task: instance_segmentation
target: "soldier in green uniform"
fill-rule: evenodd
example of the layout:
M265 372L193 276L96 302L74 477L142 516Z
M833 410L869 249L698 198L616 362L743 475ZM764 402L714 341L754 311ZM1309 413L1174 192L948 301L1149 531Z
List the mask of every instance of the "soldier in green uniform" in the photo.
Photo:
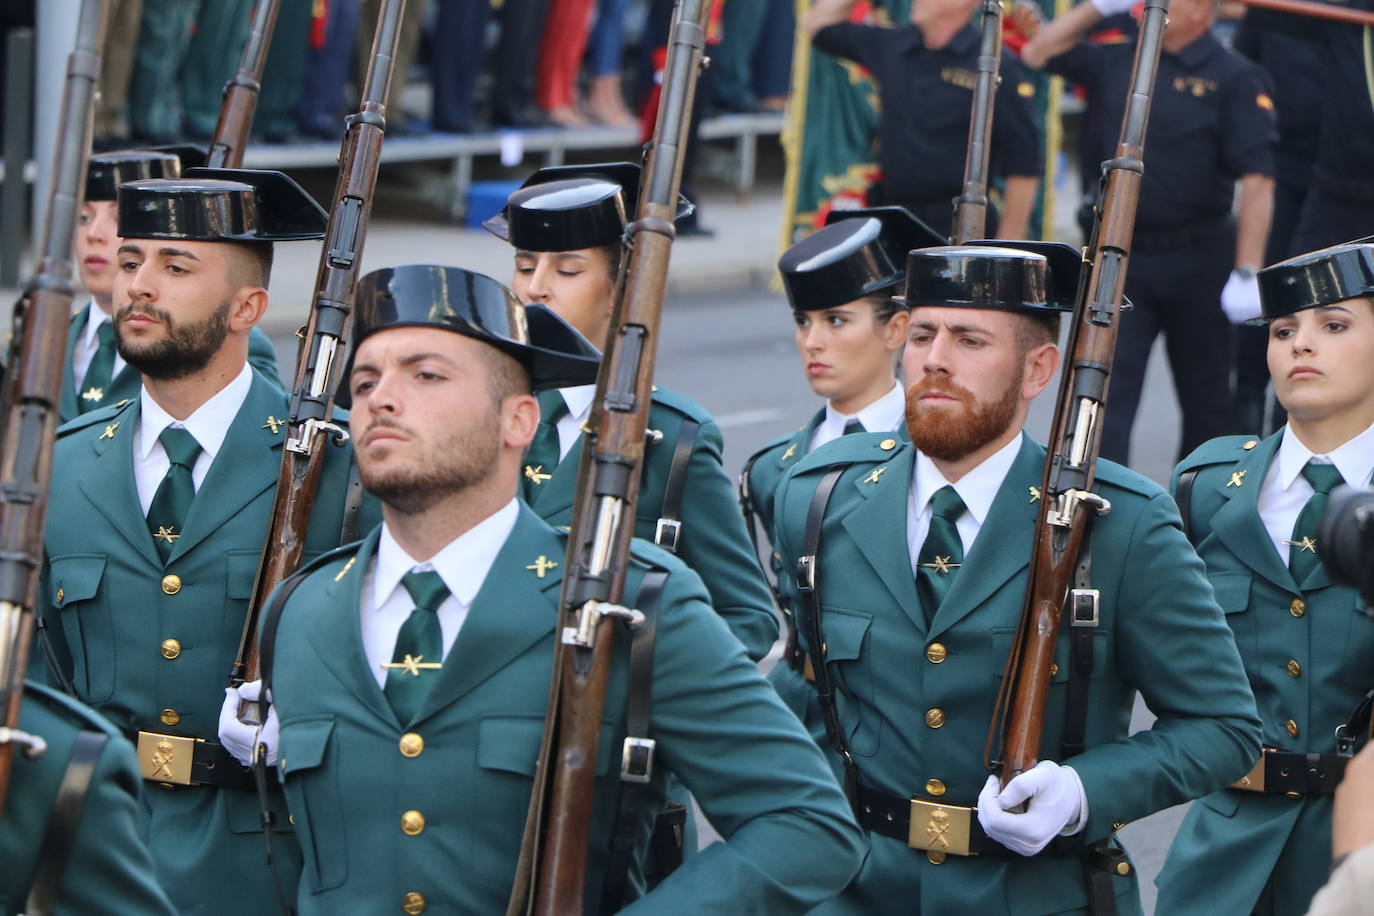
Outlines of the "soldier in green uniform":
M756 661L766 656L779 633L766 582L752 551L730 480L722 468L723 437L706 409L680 393L656 386L648 423L650 431L637 509L636 535L679 555L706 583L713 605ZM609 333L614 290L627 249L622 239L638 197L640 167L629 163L541 169L512 195L505 210L484 225L515 248L514 291L523 301L545 304L600 349ZM521 497L550 525L570 523L581 444L581 425L589 415L594 386L584 385L540 393L541 425L522 470ZM684 198L679 215L691 208Z
M778 267L796 327L795 340L809 386L827 402L805 425L766 444L746 461L739 480L740 501L751 533L760 526L767 537L772 531L772 496L783 474L805 455L840 436L855 432L889 432L904 428L904 393L896 376L896 361L906 336L908 316L904 307L893 300L902 281L907 251L946 242L902 207L884 207L832 212L825 227L790 247L779 259Z
M18 735L0 826L0 913L69 916L159 916L175 912L155 880L153 862L139 831L139 774L131 747L108 721L81 704L46 687L29 682L22 702Z
M1288 411L1288 425L1268 438L1226 437L1207 442L1180 464L1174 478L1175 493L1246 667L1263 723L1264 755L1246 777L1194 804L1180 829L1158 882L1160 913L1215 912L1277 914L1302 914L1331 869L1332 795L1346 768L1341 739L1356 739L1353 711L1374 684L1374 621L1355 590L1329 582L1315 533L1332 486L1368 486L1374 463L1374 244L1351 242L1274 264L1260 273L1262 321L1269 325L1268 364L1278 402Z
M984 747L1000 681L1021 613L1046 450L1021 430L1031 401L1048 385L1058 364L1058 315L1046 291L1046 255L1010 247L966 246L922 249L909 254L905 300L912 314L904 358L910 443L878 433L845 436L802 460L782 481L775 501L777 549L794 573L783 583L817 680L811 730L831 748L833 767L846 784L871 847L857 880L820 913L1140 913L1133 871L1112 838L1122 824L1213 790L1245 773L1258 754L1258 720L1238 654L1167 492L1138 475L1104 460L1097 465L1097 489L1111 504L1111 513L1096 519L1091 544L1092 585L1099 590L1098 614L1080 619L1086 638L1070 665L1069 614L1057 645L1039 764L1002 789L984 766ZM1151 730L1128 736L1132 702L1138 690L1158 718ZM1055 287L1072 290L1076 278L1060 278Z
M118 355L110 313L119 239L116 223L117 187L128 180L177 178L185 161L203 160L203 153L192 147L153 150L126 150L95 154L88 161L86 193L75 239L76 260L84 287L93 295L91 301L74 315L68 336L66 368L59 406L60 421L66 422L85 412L135 397L139 390L139 373ZM249 363L273 383L279 384L274 347L265 334L254 326L249 339Z
M251 776L214 739L229 669L234 659L265 536L285 439L286 394L246 363L251 329L265 313L273 242L322 237L326 215L304 191L282 173L200 169L177 179L126 182L119 190L119 247L113 291L114 321L120 355L142 374L143 390L127 401L85 414L59 429L45 544L46 566L39 607L57 656L70 662L59 674L76 696L107 716L136 743L145 787L142 824L163 888L181 913L271 912L278 906L265 863L260 811ZM336 447L327 456L304 553L311 558L342 543L351 450ZM275 840L277 871L290 886L299 872L299 851L289 832Z
M363 484L383 505L384 523L360 543L327 555L283 585L269 602L261 640L280 730L280 770L307 863L297 902L300 914L350 912L499 914L509 898L543 726L567 536L516 499L524 453L540 422L531 389L570 384L568 350L521 328L519 301L495 280L455 268L412 266L373 273L359 283L359 343L351 372L354 426ZM858 868L859 834L820 753L769 688L716 613L698 576L670 553L636 540L624 602L647 608L651 577L660 596L656 602L649 735L657 750L628 834L642 854L670 771L690 787L725 841L705 849L625 913L802 913L840 889ZM618 639L606 703L588 855L586 913L600 912L627 725L627 657L632 638ZM643 887L632 865L631 887Z

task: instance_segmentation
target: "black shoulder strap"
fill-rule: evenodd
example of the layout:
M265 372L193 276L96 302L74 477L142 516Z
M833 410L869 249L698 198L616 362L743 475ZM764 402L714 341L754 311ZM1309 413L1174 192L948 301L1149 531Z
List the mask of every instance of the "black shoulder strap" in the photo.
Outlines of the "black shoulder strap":
M1067 609L1070 629L1070 655L1067 691L1067 704L1061 742L1061 761L1077 755L1084 751L1090 682L1094 663L1093 651L1094 635L1100 624L1100 592L1092 586L1091 563L1091 531L1092 521L1090 516L1082 541Z
M1193 468L1180 473L1176 486L1175 499L1181 516L1183 531L1191 543L1193 535L1191 528L1191 494L1199 469Z
M109 736L103 732L81 731L74 742L65 773L59 787L40 852L39 863L30 891L25 911L28 916L47 916L55 910L66 869L75 845L82 814L97 763Z
M849 465L840 465L829 470L821 480L811 499L806 519L802 555L797 559L796 574L797 586L801 601L800 625L807 628L808 644L806 649L814 674L814 681L827 735L843 763L845 772L845 790L852 806L856 802L859 774L838 716L834 684L825 662L826 646L823 630L817 569L822 524L829 501L837 482Z
M54 637L47 621L47 614L35 613L34 618L35 641L42 654L46 669L53 680L57 689L68 696L79 699L71 678L67 673L67 666L59 655L53 641Z
M277 591L275 599L270 602L263 615L259 639L259 658L262 686L260 697L267 698L271 687L274 659L275 637L285 605L294 591L304 580L311 569L307 567L300 570L284 581Z
M630 648L626 703L626 736L624 740L621 761L619 798L602 897L602 912L608 914L617 912L624 907L635 837L638 810L643 790L652 777L655 740L649 737L657 614L668 577L666 569L654 568L645 574L638 593L637 607L644 616L644 621L633 633Z
M682 498L684 494L686 475L699 430L700 424L688 418L681 425L671 461L659 518L657 523L654 540L657 545L675 554L680 543Z
M760 522L757 512L757 507L750 484L750 475L756 462L764 452L760 451L755 453L748 459L741 472L737 484L738 500L755 558L759 563L765 579L777 607L782 610L789 627L792 628L791 617L783 601L780 590L774 578L769 572L771 564L760 552L759 532ZM763 537L769 542L768 553L772 553L771 532L764 530ZM789 636L789 645L795 645L795 635L793 631Z
M359 540L358 527L363 494L363 489L360 478L360 471L355 452L350 449L349 456L349 468L342 519L339 544L344 545Z

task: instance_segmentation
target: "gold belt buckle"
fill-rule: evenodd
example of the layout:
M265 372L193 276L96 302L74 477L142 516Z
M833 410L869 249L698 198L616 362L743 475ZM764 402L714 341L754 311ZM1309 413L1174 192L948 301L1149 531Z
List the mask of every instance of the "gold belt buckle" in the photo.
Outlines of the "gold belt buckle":
M970 848L971 825L974 809L970 807L939 804L912 798L910 804L909 847L929 852L966 856L971 855Z
M1265 764L1271 749L1264 748L1261 756L1249 773L1248 773L1230 786L1235 789L1259 792L1265 792Z
M196 743L204 739L140 731L138 735L137 754L142 779L169 785L194 786L191 778L193 757Z

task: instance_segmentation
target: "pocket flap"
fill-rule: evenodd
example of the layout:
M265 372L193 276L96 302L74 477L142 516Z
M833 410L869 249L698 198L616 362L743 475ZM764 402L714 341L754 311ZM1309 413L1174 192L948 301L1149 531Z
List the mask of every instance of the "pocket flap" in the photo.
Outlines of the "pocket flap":
M230 598L243 600L251 597L261 554L256 550L238 550L226 552L226 595Z
M826 660L832 662L858 659L861 655L863 644L872 622L872 617L849 612L823 608L821 621L826 648Z
M88 600L94 597L98 591L107 559L102 555L76 555L57 558L50 561L50 587L53 604L58 608L62 608L74 602Z
M280 730L281 754L277 765L283 775L321 766L335 723L333 717L320 719L298 720L282 724Z
M1252 580L1250 574L1245 572L1227 572L1214 574L1210 577L1217 602L1223 611L1227 614L1239 613L1248 610Z
M482 719L479 726L477 761L480 768L509 772L533 777L535 773L544 724L543 716L490 716ZM614 723L603 721L598 742L597 776L602 776L608 772L613 753L618 766L621 747L615 740Z

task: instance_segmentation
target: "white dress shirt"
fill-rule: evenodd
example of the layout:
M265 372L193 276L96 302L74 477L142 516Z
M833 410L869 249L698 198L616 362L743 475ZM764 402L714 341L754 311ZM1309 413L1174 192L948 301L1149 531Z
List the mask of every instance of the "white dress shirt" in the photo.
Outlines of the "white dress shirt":
M158 437L166 427L186 429L202 448L192 472L193 482L197 492L222 444L229 428L243 404L251 387L253 372L246 362L240 373L227 385L203 404L184 421L175 420L153 400L146 388L141 391L139 429L134 445L134 474L140 502L145 516L170 466L170 461Z
M582 434L582 426L589 415L595 392L595 384L556 389L568 406L568 411L557 423L560 453L559 458L560 462L565 458Z
M1022 445L1022 436L1018 435L955 483L951 484L924 453L917 451L909 495L907 517L907 540L912 571L915 576L921 548L927 535L932 515L931 498L943 486L952 486L965 504L967 510L956 523L964 555L968 555L996 496Z
M506 505L447 545L428 561L420 563L411 558L394 539L384 522L377 552L361 584L360 612L361 634L368 665L379 687L384 688L388 672L384 666L392 661L401 628L416 607L401 579L410 572L436 571L451 593L436 610L442 636L443 657L447 657L496 558L514 528L519 512L517 500L511 499Z
M844 428L851 419L857 419L866 432L883 432L895 430L905 421L905 391L895 380L892 388L879 399L852 415L840 414L828 401L825 408L825 416L812 435L808 449L812 451L844 435Z
M1316 455L1302 443L1289 427L1285 426L1277 453L1268 470L1257 498L1260 517L1281 560L1287 565L1290 554L1289 545L1283 542L1291 540L1295 524L1302 510L1315 491L1301 472L1308 462L1335 464L1346 484L1358 487L1368 484L1374 471L1374 425L1325 455Z
M83 329L76 340L72 355L72 373L76 385L80 386L99 346L98 329L100 325L111 321L111 317L107 314L92 299L86 308L87 316ZM111 376L112 379L122 371L126 364L116 350Z

